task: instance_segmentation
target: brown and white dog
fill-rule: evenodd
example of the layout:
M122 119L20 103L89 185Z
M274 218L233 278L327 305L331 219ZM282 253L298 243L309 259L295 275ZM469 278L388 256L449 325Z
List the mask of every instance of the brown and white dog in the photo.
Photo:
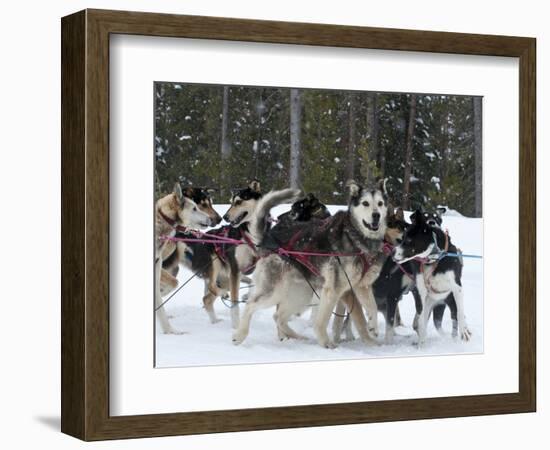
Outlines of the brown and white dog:
M162 303L162 296L168 294L177 286L178 282L174 275L162 268L163 260L176 251L176 243L166 238L174 237L179 227L196 229L203 228L213 225L211 219L207 214L200 210L197 204L191 199L183 195L180 184L176 182L173 192L159 199L155 206L155 308L163 333L174 333L175 331L171 326Z
M212 324L219 322L214 309L214 303L217 298L230 294L231 304L231 318L233 327L237 327L239 319L239 291L242 273L253 270L255 259L255 248L252 244L248 231L248 222L253 215L258 200L262 197L259 182L255 179L245 188L234 191L230 203L230 207L224 218L230 225L217 228L208 231L208 235L216 235L243 241L243 245L178 241L174 252L164 260L163 267L175 276L180 264L204 280L205 284L203 300L203 304ZM199 193L184 189L184 194L194 199L198 206L203 205L203 211L208 213L206 207L212 207L204 200L204 193ZM176 233L177 238L195 237L183 231ZM210 215L211 219L222 219L214 212L216 216Z
M255 216L258 205L262 198L261 186L259 181L254 179L244 188L235 190L232 195L230 202L230 207L222 218L233 227L238 237L243 240L243 244L235 246L230 250L230 255L233 259L235 264L229 278L230 292L230 296L232 303L231 316L233 328L238 328L240 316L239 311L238 292L240 285L242 274L249 275L254 270L257 259L257 251L256 247L253 243L249 230L249 226L250 222Z

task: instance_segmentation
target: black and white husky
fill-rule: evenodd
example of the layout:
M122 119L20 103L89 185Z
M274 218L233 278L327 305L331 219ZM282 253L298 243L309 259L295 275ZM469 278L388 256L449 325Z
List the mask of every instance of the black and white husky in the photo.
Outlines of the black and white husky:
M279 331L290 337L299 337L287 324L291 316L304 308L310 300L312 289L320 295L319 310L316 319L314 329L319 345L332 349L335 345L328 335L327 328L334 306L351 289L368 314L368 330L364 323L354 323L364 341L372 342L370 334L377 334L377 310L371 286L379 274L383 260L383 240L386 227L387 199L382 185L366 188L349 181L350 200L346 211L340 211L328 219L297 224L293 230L291 241L280 247L277 253L266 250L258 262L254 276L254 291L248 301L239 326L233 336L233 342L239 344L247 337L251 318L256 310L277 305L276 321ZM251 224L251 233L255 242L263 249L266 228L265 221L270 208L276 204L273 199L267 204L268 193L265 205L257 209L262 212ZM274 194L282 198L292 195L291 189Z
M417 210L411 217L413 223L404 234L402 242L393 251L393 260L401 265L411 262L412 271L420 298L421 305L417 310L417 315L415 319L420 344L425 343L427 323L430 314L435 306L444 302L451 293L456 303L458 333L463 340L469 340L471 334L465 322L463 291L461 279L462 273L462 263L460 259L454 256L447 256L443 253L442 249L451 253L458 253L458 249L451 241L450 236L438 227L429 225L422 212Z
M457 336L457 314L456 303L452 294L449 295L443 304L436 305L433 309L433 322L438 332L442 334L442 323L445 310L448 305L450 312L453 325L453 336ZM443 221L443 216L446 212L447 208L439 206L433 211L424 211L423 214L424 218L428 225L442 229ZM413 293L417 295L415 290Z
M328 209L313 193L309 193L305 197L298 200L292 204L290 211L284 213L278 216L277 220L278 224L284 225L285 224L293 221L304 222L314 219L325 219L331 216L331 215Z

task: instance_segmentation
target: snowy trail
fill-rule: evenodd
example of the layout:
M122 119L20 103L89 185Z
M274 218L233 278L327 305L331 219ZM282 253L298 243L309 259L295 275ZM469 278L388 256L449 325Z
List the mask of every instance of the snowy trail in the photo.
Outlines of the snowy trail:
M216 313L222 321L212 326L202 306L203 281L196 277L165 305L174 327L187 333L180 335L165 335L159 332L156 337L156 367L173 367L327 360L434 355L483 352L483 259L464 259L463 285L465 296L465 308L467 323L474 336L468 343L451 338L452 327L448 309L446 310L443 322L444 336L438 335L430 320L427 343L419 349L416 345L416 334L411 326L414 315L414 302L411 294L406 295L399 305L405 327L397 327L394 345L379 345L367 346L359 340L341 343L337 349L329 350L320 347L315 340L313 331L309 323L309 311L291 321L291 325L297 332L307 337L304 341L290 340L279 342L273 318L274 308L259 311L253 318L248 338L239 346L233 345L230 311L218 298L215 304ZM483 220L451 215L445 215L443 221L443 227L448 229L452 240L464 253L482 255L483 249ZM181 269L178 277L180 285L192 275L189 271ZM379 341L383 341L384 319L379 313L380 336ZM283 205L271 211L274 217L288 209ZM227 209L227 205L220 205L215 207L222 215ZM330 207L332 213L345 207ZM247 289L242 288L240 293L245 293Z

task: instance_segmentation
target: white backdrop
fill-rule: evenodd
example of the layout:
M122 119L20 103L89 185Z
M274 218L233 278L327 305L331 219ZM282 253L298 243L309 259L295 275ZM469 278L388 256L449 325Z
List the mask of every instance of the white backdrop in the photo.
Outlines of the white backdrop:
M7 448L39 447L78 448L84 445L59 433L59 311L60 211L59 202L60 58L59 17L82 8L91 7L287 20L531 36L538 37L538 91L539 149L550 147L549 133L544 126L550 119L549 111L550 92L545 81L550 75L550 31L547 27L544 3L533 0L511 3L499 2L498 16L492 4L468 0L442 7L440 2L396 0L369 4L353 1L303 3L287 0L275 2L158 0L154 1L76 0L43 2L21 1L4 5L0 21L3 62L0 85L2 102L0 128L3 133L0 169L0 183L4 210L0 246L3 252L1 297L4 302L4 319L0 328L3 369L1 373L0 393L3 403L1 444ZM544 383L548 375L550 333L539 325L539 413L533 414L290 430L102 443L94 446L104 448L203 448L216 446L250 448L277 448L315 443L321 448L333 448L346 441L372 446L386 446L390 438L392 447L415 448L418 442L426 449L480 447L516 448L531 443L548 441L544 426L550 419L550 394ZM544 299L550 292L541 282L550 267L542 255L550 250L548 237L539 232L539 298ZM550 169L548 153L539 152L539 205L548 204L549 179L541 176ZM542 208L538 217L539 230L550 228L550 214ZM549 310L541 300L538 310L540 324ZM513 433L502 432L508 429L517 431Z
M518 235L510 236L501 224L503 212L518 203L518 72L517 59L351 49L329 49L316 47L123 36L112 36L111 40L110 127L111 214L110 221L110 349L110 412L117 415L330 403L491 393L517 392L517 307L518 273L508 273L507 261L501 257L502 242L506 242L506 252L513 261L518 257ZM483 95L483 177L484 181L483 298L479 299L485 310L483 354L475 355L324 361L303 363L230 365L222 367L207 367L156 369L152 366L153 345L152 308L153 277L152 250L153 161L154 113L151 102L153 83L157 80L276 86L291 86L380 91L429 92L448 94ZM360 397L354 389L326 389L343 376L347 385L361 385ZM518 215L506 218L510 229L518 230ZM208 386L208 396L203 389L187 389L188 386ZM290 380L288 384L282 390L280 380ZM231 389L219 380L231 380ZM501 283L503 273L507 273L506 283ZM473 311L468 309L465 315L472 317ZM183 342L181 352L187 351Z

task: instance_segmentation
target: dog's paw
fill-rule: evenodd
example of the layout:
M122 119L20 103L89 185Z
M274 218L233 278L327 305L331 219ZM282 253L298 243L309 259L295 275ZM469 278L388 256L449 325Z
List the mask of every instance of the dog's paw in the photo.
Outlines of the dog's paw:
M318 339L319 346L329 349L333 349L337 347L337 344L333 341L328 338L322 338Z
M237 331L235 332L234 332L232 337L232 341L234 345L239 345L244 341L246 337L246 333Z
M470 340L472 336L472 334L470 330L466 327L465 327L461 334L461 340L466 342Z
M171 328L168 330L163 331L163 334L170 335L181 335L190 334L187 332Z
M374 327L368 327L368 332L371 337L375 339L379 337L379 335L378 328Z

